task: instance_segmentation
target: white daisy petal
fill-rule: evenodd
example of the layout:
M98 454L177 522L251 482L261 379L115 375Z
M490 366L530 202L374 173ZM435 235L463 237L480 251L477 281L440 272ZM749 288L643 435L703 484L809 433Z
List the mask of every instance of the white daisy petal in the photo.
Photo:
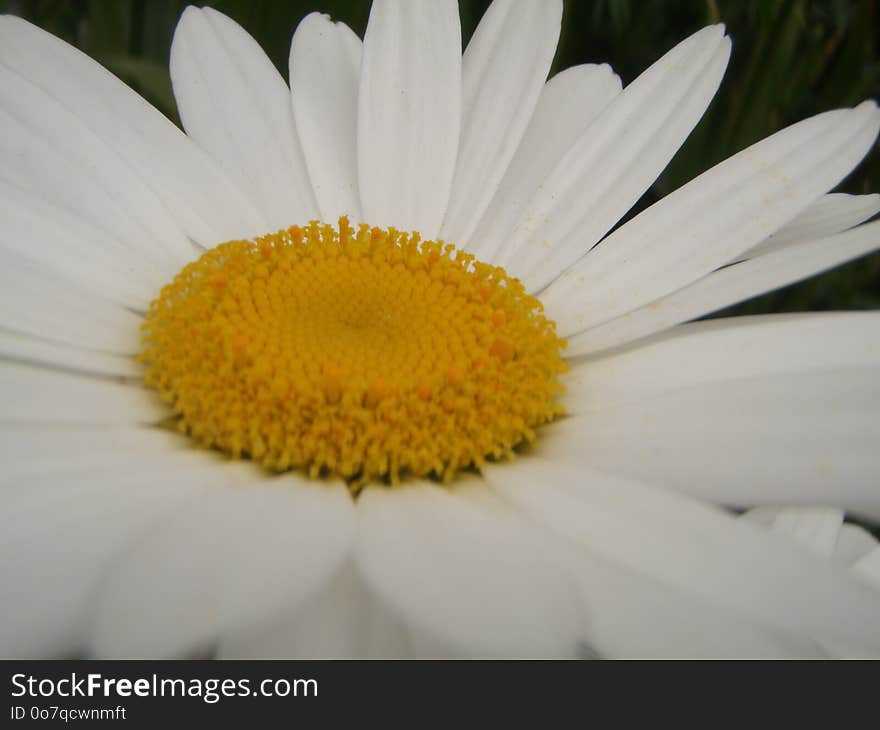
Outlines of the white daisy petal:
M0 479L3 500L18 499L26 492L34 496L39 490L48 493L57 488L66 489L66 484L75 479L83 478L91 480L101 479L107 474L114 474L121 470L131 469L133 462L142 454L130 448L117 452L108 451L106 447L82 452L74 452L69 449L63 449L58 453L48 453L37 459L32 455L26 458L18 456L5 466L3 474ZM4 431L36 426L52 426L57 424L14 424L2 423ZM168 454L157 450L150 457L157 463L167 463ZM76 424L58 424L70 427Z
M128 472L150 471L152 479L171 469L196 470L226 465L227 460L216 454L206 454L190 448L173 448L163 453L154 448L154 444L146 443L139 445L128 442L121 452L115 452L106 447L86 453L75 454L69 451L48 455L45 463L19 457L13 463L13 470L18 472L14 478L2 477L3 496L7 509L5 518L16 524L16 513L44 511L48 514L64 501L90 495L89 489L102 490L111 488L121 491L140 488L142 482L125 477ZM220 475L225 478L236 475L236 468L253 470L253 464L237 463ZM25 428L16 425L16 430L25 430L33 424L26 424ZM109 445L114 439L107 439Z
M681 327L669 336L575 367L567 385L567 407L578 416L547 430L539 446L545 454L553 453L572 462L648 480L725 504L832 504L869 515L880 514L876 484L879 393L875 374L880 361L877 337L880 312L855 312L714 320Z
M762 505L745 511L738 517L790 538L793 542L830 561L840 568L847 569L877 546L877 540L864 528L855 524L844 522L844 512L834 507L817 506L793 507Z
M838 540L832 560L837 564L849 568L878 547L878 541L868 530L858 525L847 523L842 526L838 536Z
M800 374L844 373L854 369L880 367L880 312L835 312L726 318L689 324L630 348L574 364L565 380L567 409L577 415L586 415L591 411L624 402L643 401L694 386L716 386L721 390L727 382Z
M117 241L99 228L8 183L0 180L0 250L28 259L56 275L92 289L126 306L143 310L164 282L164 276L140 253Z
M772 523L771 530L788 536L795 542L823 558L831 558L834 553L844 517L843 511L832 507L802 507L800 508L789 508L779 512Z
M880 591L880 546L855 562L851 569L854 575L858 576L862 580L876 590Z
M318 217L317 207L298 139L287 85L257 43L234 21L213 9L188 6L176 27L171 49L171 76L179 113L187 134L212 156L262 213L270 229L277 230Z
M69 471L81 467L115 462L116 457L126 460L139 457L158 463L163 455L172 454L179 449L189 446L189 441L178 434L164 429L87 424L17 424L1 423L0 428L0 457L4 466L0 481L3 488L23 488L27 477L43 475L60 469Z
M289 73L294 115L310 177L323 220L333 223L342 215L348 215L355 223L363 220L358 192L357 143L357 104L363 43L345 23L331 21L327 15L312 12L302 20L294 33L289 57Z
M807 640L815 641L831 651L875 653L880 650L880 595L783 538L693 500L657 488L584 469L574 469L531 458L509 473L498 468L486 470L493 487L548 525L600 555L656 578L660 581Z
M575 656L586 620L572 580L553 545L536 530L500 504L485 505L460 494L478 486L463 487L453 492L425 484L391 490L368 487L358 500L359 532L356 561L369 586L416 631L431 635L466 656Z
M874 222L825 238L772 249L767 252L713 272L692 284L642 307L568 338L567 357L594 353L629 343L644 337L817 274L880 248L880 222Z
M458 148L461 118L461 34L457 3L453 0L412 0L402 3L392 0L376 0L373 4L365 37L358 103L358 145L359 187L363 213L367 222L382 227L393 226L401 230L418 230L425 239L434 238L439 230L449 199Z
M561 0L547 0L537 3L532 0L495 0L486 11L467 47L462 58L462 122L458 156L449 204L440 233L443 239L463 243L469 240L515 153L530 120L554 56L559 35L563 8Z
M84 288L45 272L39 265L6 253L0 273L0 328L77 347L121 354L135 354L139 349L141 317Z
M678 45L643 73L606 107L557 165L521 214L520 221L498 262L505 266L511 263L514 273L521 276L531 291L541 289L586 252L615 224L649 187L668 163L699 120L717 90L729 58L730 42L721 26L711 26L700 31Z
M42 483L29 480L13 501L6 497L0 552L0 569L4 577L4 620L0 625L0 652L5 656L37 657L70 654L83 651L86 629L92 613L92 604L102 576L151 523L164 520L166 515L223 484L232 482L240 472L228 470L220 471L202 454L190 452L185 459L171 455L163 459L130 457L114 468L90 469L56 474Z
M779 250L804 241L826 237L849 229L871 218L880 211L880 194L862 195L852 195L841 193L832 193L824 196L811 205L798 216L760 243L745 253L750 258Z
M149 533L113 570L102 589L92 624L91 647L100 656L173 656L211 644L224 634L277 617L282 612L293 611L321 589L340 567L354 534L354 508L344 485L314 484L291 476L213 491L207 498L191 503Z
M542 295L542 301L558 324L561 333L572 334L620 316L684 286L724 264L763 240L843 179L871 148L880 128L880 112L874 102L865 102L855 109L827 112L793 125L726 160L664 198L621 227L551 285Z
M586 639L590 654L599 657L633 658L706 657L748 658L811 657L824 655L824 651L813 642L760 622L749 620L715 601L708 601L658 581L654 576L633 570L579 545L573 557L573 570L588 607L589 625ZM489 469L486 473L500 481L505 480L505 471L502 467ZM528 501L517 498L517 487L513 486L514 504L524 504L529 514ZM543 491L535 498L542 499Z
M739 515L739 519L755 523L769 529L778 514L784 510L790 508L775 506L761 505L745 510Z
M204 246L265 231L266 226L255 209L210 159L162 114L110 73L78 50L23 20L4 15L0 20L0 63L39 87L71 112L130 166L160 199L184 231Z
M608 65L585 64L567 69L557 74L544 85L531 120L519 146L485 214L469 242L457 241L470 251L488 261L493 261L495 253L501 250L509 235L518 221L523 208L535 194L548 175L596 117L621 92L621 81Z
M154 434L160 434L160 429L147 427L136 428L124 424L111 427L99 424L2 424L4 437L21 447L23 434L34 435L39 443L48 443L51 448L36 455L28 444L24 445L23 453L15 453L7 459L3 473L0 477L0 487L4 499L20 501L29 497L40 498L38 492L49 494L52 490L65 489L73 480L82 480L86 483L115 483L122 490L127 482L119 477L120 472L130 471L142 465L152 468L168 468L182 462L184 466L193 463L204 465L211 462L218 468L230 468L221 456L187 448L190 444L178 434L164 432L170 442L157 438ZM59 444L54 438L39 438L53 432L64 435L68 441ZM107 432L112 430L125 432L126 438L121 439ZM77 438L84 429L88 429L89 439ZM102 439L92 438L103 432ZM77 449L73 444L83 444Z
M647 400L616 404L564 422L564 427L546 430L540 449L544 456L652 482L714 502L731 505L832 503L872 519L880 518L880 496L876 488L877 458L876 444L880 438L880 393L876 386L876 367L837 372L766 376L669 391Z
M6 331L0 329L0 360L7 360L53 367L95 375L128 378L141 378L142 368L138 366L132 358L104 352L85 350Z
M742 515L741 519L754 521L779 534L788 536L793 542L830 561L840 569L848 570L851 576L880 591L880 551L877 538L862 526L843 522L843 511L830 507L760 507L749 510Z
M785 630L746 618L714 600L699 598L660 582L650 575L636 571L602 558L594 552L583 549L577 572L589 609L590 622L588 644L597 657L630 658L769 658L821 657L827 653L811 640L793 636Z
M172 273L194 257L196 250L170 216L164 205L132 169L76 116L40 89L4 66L0 66L0 122L4 131L0 141L0 178L87 219L95 225L105 229L152 261L160 271Z
M317 658L403 658L411 654L411 649L406 626L398 619L370 592L353 566L348 562L325 588L321 590L299 610L279 623L260 627L258 631L239 636L226 637L219 647L219 658L264 659Z
M124 385L109 381L8 362L0 362L0 390L4 407L0 413L0 423L19 423L146 424L157 423L168 415L167 407L155 393L137 385Z

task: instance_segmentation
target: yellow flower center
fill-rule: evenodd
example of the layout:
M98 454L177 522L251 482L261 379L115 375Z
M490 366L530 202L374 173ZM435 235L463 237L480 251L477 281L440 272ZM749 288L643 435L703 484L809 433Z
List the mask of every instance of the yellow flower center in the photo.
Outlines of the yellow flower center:
M442 242L421 241L419 235L362 226L355 232L344 217L337 228L315 222L248 241L233 241L217 246L183 269L152 304L143 327L145 379L173 407L177 427L200 443L238 457L246 456L276 471L304 467L313 476L332 472L357 485L377 477L395 484L404 473L450 479L457 471L511 455L518 444L535 439L534 428L561 414L559 374L566 369L554 323L543 316L540 302L527 294L518 280Z

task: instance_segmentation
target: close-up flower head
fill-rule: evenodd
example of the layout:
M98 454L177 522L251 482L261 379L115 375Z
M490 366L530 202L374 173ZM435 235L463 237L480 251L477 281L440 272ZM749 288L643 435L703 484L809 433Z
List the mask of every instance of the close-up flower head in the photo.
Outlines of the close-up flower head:
M681 182L656 184L712 104L732 56L725 24L710 23L647 60L624 81L608 64L553 65L564 24L562 0L493 0L463 43L463 17L455 0L373 0L363 34L316 11L291 28L288 81L241 24L213 7L186 7L174 26L169 69L174 106L160 110L148 101L150 84L125 85L122 64L102 63L17 14L0 15L0 586L0 656L7 658L655 658L852 658L880 655L880 310L711 315L880 250L880 194L838 187L864 159L876 165L880 109L869 97L830 107L713 159ZM719 113L696 135L707 149L728 139L738 122ZM735 97L743 120L761 94Z

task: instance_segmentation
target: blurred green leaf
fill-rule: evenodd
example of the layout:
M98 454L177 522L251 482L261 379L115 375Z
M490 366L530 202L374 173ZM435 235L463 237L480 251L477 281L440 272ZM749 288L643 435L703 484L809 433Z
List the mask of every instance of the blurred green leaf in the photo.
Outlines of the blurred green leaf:
M133 9L133 0L116 0L112 3L105 0L89 0L87 14L89 21L84 27L83 44L91 55L124 54L130 51L130 38L132 33Z

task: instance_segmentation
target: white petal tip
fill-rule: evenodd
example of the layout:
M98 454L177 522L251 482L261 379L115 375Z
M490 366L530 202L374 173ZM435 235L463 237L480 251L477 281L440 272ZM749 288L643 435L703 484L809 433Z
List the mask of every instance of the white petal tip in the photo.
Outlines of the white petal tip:
M204 9L193 5L188 5L181 14L178 24L182 23L185 20L189 21L199 16Z
M854 108L854 111L856 111L866 115L875 115L880 117L880 110L876 101L872 99L864 101Z

